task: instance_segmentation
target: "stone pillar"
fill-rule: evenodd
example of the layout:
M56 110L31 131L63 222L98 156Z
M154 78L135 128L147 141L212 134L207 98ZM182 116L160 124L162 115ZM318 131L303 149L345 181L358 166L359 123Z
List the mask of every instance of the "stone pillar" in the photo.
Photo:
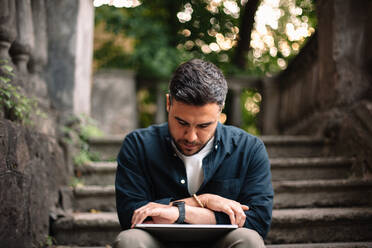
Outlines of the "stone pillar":
M231 92L231 97L230 116L227 118L231 120L230 121L228 120L228 123L235 126L240 127L242 123L242 118L241 99L241 94L242 90L241 85L237 84L230 84L230 86L229 88Z
M9 49L13 41L15 40L17 33L16 27L15 2L14 0L0 0L0 7L1 5L0 12L0 59L9 59Z
M92 105L92 116L97 122L99 128L105 133L109 135L111 134L122 135L131 131L137 128L137 112L136 89L135 76L133 72L129 71L111 69L109 70L101 70L94 74L94 82L92 90L91 107Z
M159 124L162 123L166 122L166 114L167 116L166 109L166 89L165 91L166 85L167 84L158 82L156 85L156 106L155 123Z
M263 90L262 111L261 115L262 121L261 126L262 124L262 134L267 135L271 135L278 134L279 132L278 124L280 108L280 101L279 82L277 82L271 78L265 78L263 82Z
M92 1L82 0L62 1L58 0L46 0L47 10L48 36L48 57L54 59L49 59L47 70L47 81L49 94L53 105L57 110L62 111L63 115L76 114L90 114L91 76L91 70L93 47L94 17L94 9Z
M15 0L16 6L17 37L12 45L10 51L12 58L14 63L17 67L22 76L26 76L28 72L27 68L27 64L29 60L30 54L34 46L34 40L33 25L31 8L31 4L30 0Z

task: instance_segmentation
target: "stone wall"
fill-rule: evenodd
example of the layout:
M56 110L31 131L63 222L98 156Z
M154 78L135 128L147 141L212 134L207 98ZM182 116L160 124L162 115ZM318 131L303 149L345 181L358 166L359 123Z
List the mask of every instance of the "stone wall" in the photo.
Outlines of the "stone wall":
M14 76L9 77L11 85L19 87L18 92L30 99L36 97L40 111L46 116L35 115L36 107L31 110L30 120L32 125L22 124L20 117L16 118L13 112L1 104L0 111L0 247L15 247L20 248L43 247L49 234L50 222L50 217L57 215L60 210L60 186L68 184L72 175L71 160L64 144L59 134L60 127L65 124L64 120L71 114L90 113L90 93L91 77L90 72L92 56L93 12L93 1L81 0L69 0L65 1L53 0L0 0L0 61L5 62L14 69Z
M60 185L66 185L67 183L69 172L65 164L64 154L56 139L39 133L8 120L0 119L0 218L1 222L0 229L0 247L16 247L18 248L41 247L46 240L49 233L49 222L50 214L55 213L59 205L59 195L58 190Z
M372 75L371 69L372 61L372 50L370 46L372 39L372 23L367 19L372 13L372 2L367 0L356 1L333 0L329 1L317 1L318 28L317 33L308 43L298 56L282 74L275 78L271 79L270 85L275 85L277 98L265 107L278 106L278 114L270 119L277 120L275 127L268 128L265 133L304 134L328 137L335 145L335 154L349 155L357 158L359 166L355 170L355 174L368 177L372 175L372 156L368 154L372 149ZM271 97L266 94L266 99Z

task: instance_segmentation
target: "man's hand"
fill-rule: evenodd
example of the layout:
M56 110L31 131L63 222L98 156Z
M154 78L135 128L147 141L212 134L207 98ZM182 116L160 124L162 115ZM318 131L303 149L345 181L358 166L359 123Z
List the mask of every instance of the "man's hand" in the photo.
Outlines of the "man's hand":
M231 224L235 224L241 227L244 225L246 218L244 211L249 210L249 206L243 205L238 202L217 195L211 194L204 194L199 196L200 200L201 200L205 207L211 210L225 213L229 216Z
M146 223L165 224L170 224L174 223L177 219L179 215L178 207L151 202L135 210L132 217L132 224L131 228L133 228L135 224L142 224L147 217L152 217L152 221Z

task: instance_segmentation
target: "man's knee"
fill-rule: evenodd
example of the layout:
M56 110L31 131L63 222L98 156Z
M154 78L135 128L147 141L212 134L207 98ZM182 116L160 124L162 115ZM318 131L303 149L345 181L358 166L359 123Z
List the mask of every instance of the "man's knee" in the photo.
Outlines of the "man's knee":
M117 236L117 237L113 244L113 248L158 248L162 247L162 244L155 238L150 234L145 231L137 229L131 229L123 231Z
M230 232L217 243L217 248L238 248L242 247L247 248L261 248L265 247L264 242L261 236L254 230L246 228L239 228L235 230Z

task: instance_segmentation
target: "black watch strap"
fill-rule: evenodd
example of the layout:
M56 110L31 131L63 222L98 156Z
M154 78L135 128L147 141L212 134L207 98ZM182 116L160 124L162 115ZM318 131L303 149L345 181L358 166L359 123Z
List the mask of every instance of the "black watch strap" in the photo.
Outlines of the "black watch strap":
M179 216L175 223L177 224L181 224L184 223L185 219L185 202L183 201L176 201L178 202L173 202L172 205L177 207L179 211Z

